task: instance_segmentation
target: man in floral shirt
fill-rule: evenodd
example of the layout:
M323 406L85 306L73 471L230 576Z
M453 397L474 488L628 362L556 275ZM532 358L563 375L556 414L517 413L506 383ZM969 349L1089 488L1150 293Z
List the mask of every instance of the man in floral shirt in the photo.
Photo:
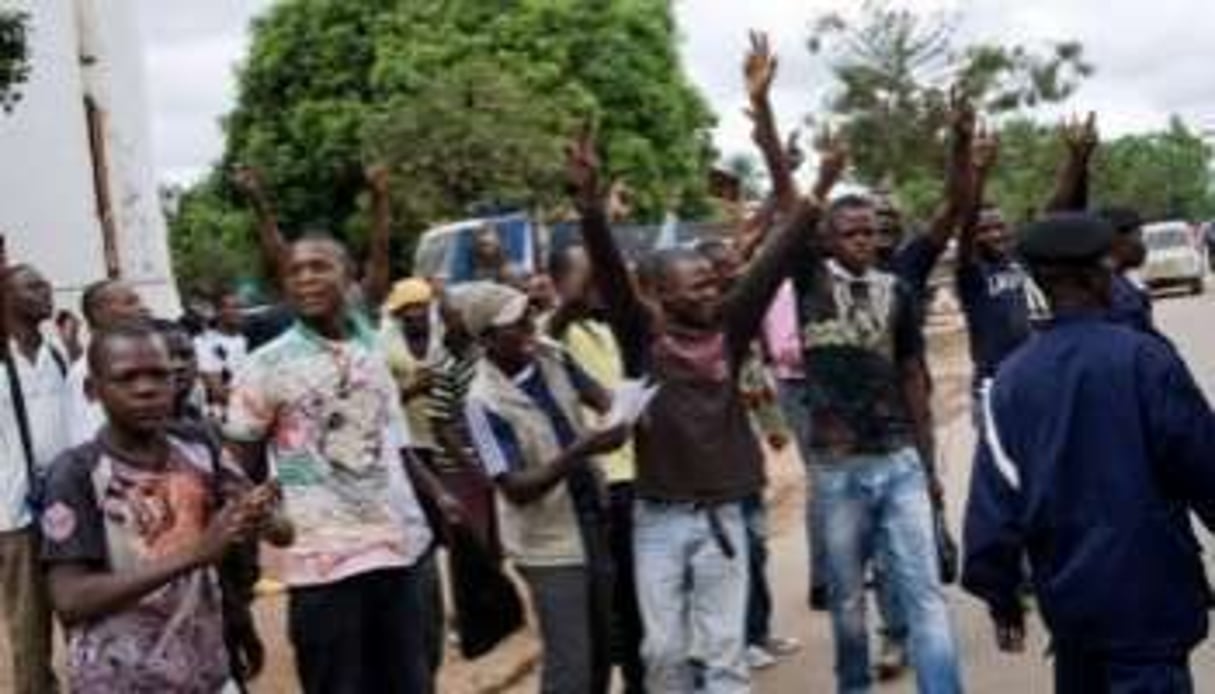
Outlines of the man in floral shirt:
M366 325L348 311L345 298L351 281L349 260L343 247L329 239L307 237L292 245L285 269L286 293L299 319L289 331L252 354L234 385L226 432L255 478L268 452L272 476L281 485L286 513L295 528L294 544L285 553L282 578L289 586L289 631L304 692L361 692L419 694L433 687L422 641L423 596L415 566L431 546L432 534L415 495L405 463L409 437L392 376Z

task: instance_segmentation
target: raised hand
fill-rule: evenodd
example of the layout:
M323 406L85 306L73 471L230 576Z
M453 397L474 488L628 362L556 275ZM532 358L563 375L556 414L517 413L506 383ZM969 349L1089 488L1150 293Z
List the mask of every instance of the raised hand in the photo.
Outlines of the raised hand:
M1063 123L1060 127L1060 135L1072 156L1079 158L1088 158L1095 150L1100 142L1096 113L1091 111L1084 121L1074 117Z
M567 148L567 182L572 196L577 204L584 209L600 205L600 163L596 150L593 130L588 123Z
M390 181L390 173L388 168L384 164L376 163L366 167L364 174L371 189L378 194L387 194Z
M959 140L969 141L975 134L977 118L974 105L959 86L950 87L948 118L950 128L955 138Z
M998 162L1000 142L998 133L985 125L980 127L972 144L972 162L976 171L985 174L991 171Z
M797 171L805 161L805 154L802 149L800 143L801 133L799 129L796 129L791 132L786 141L785 150L786 161L790 172Z
M829 128L824 128L820 133L816 141L816 149L819 155L819 166L818 177L813 190L814 196L820 201L824 201L846 171L849 157L847 144L839 133L833 133Z
M749 98L753 104L757 102L766 100L772 83L777 72L778 62L775 54L771 51L769 39L765 32L749 31L750 47L745 57L743 69Z
M238 164L233 170L231 177L232 181L240 191L252 197L258 197L264 192L264 181L260 171L251 166L243 164Z

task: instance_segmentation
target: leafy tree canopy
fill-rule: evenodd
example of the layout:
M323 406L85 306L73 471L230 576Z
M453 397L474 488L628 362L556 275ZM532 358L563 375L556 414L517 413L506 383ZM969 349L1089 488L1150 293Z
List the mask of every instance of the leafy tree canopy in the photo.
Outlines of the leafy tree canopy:
M709 136L713 115L681 71L673 16L669 3L636 0L596 4L571 0L516 0L421 3L404 0L283 0L254 23L251 55L240 72L237 106L226 120L227 145L219 171L244 163L263 171L287 233L319 224L357 241L368 224L365 212L363 165L372 160L388 163L393 173L392 192L398 226L413 232L431 223L492 206L549 206L562 200L562 147L583 120L595 121L609 173L628 182L638 217L659 218L672 199L694 208L704 204L706 171L713 158ZM185 205L235 205L235 193L216 175L198 196L187 196ZM174 227L177 234L194 233L191 224ZM183 208L183 221L194 212Z
M1038 52L1022 45L961 44L956 33L960 16L946 13L919 13L891 6L886 0L865 0L854 22L834 13L822 15L812 26L808 46L812 53L825 56L839 85L828 97L827 111L839 121L850 144L855 168L864 183L918 188L925 177L939 177L944 165L942 139L947 126L949 90L956 85L984 113L997 115L1066 99L1094 69L1085 60L1081 45L1074 42L1053 43Z

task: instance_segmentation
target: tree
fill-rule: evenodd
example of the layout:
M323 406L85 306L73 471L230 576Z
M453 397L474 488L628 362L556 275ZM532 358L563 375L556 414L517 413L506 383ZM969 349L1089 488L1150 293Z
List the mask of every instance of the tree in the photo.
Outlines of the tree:
M21 12L0 10L0 108L7 112L12 109L20 98L19 86L28 79L30 68L28 56L27 31L28 14Z
M922 14L892 7L884 0L865 0L854 24L833 13L822 15L813 26L808 45L812 53L825 55L840 86L828 98L828 112L840 121L850 145L857 173L866 183L923 189L923 179L937 180L944 166L942 138L947 126L949 89L956 85L983 112L995 115L1066 99L1093 69L1084 59L1082 47L1076 42L1053 43L1040 53L1020 45L975 44L959 46L956 35L957 16L944 13Z
M1179 119L1173 117L1167 130L1122 136L1100 145L1093 163L1091 203L1094 207L1106 205L1130 205L1148 219L1182 218L1203 219L1215 215L1215 198L1212 194L1210 172L1213 154L1211 148ZM1046 198L1064 152L1057 130L1023 118L1018 118L1005 123L1002 129L1000 162L989 187L989 196L1013 221L1023 221L1038 213Z
M670 4L638 0L592 3L547 0L457 1L441 3L413 3L390 0L282 0L254 24L251 55L240 72L237 106L225 121L227 141L220 171L245 163L261 170L274 197L284 229L289 233L320 225L356 242L368 224L363 208L363 167L371 158L391 163L398 225L405 232L488 205L528 207L557 200L563 193L558 171L560 149L582 119L595 121L608 175L628 182L636 215L657 220L672 199L692 209L704 204L707 170L714 157L708 142L712 116L681 70ZM237 199L217 174L208 195L187 198L187 204L235 205Z
M1100 204L1129 204L1149 219L1207 219L1215 214L1215 198L1212 194L1210 172L1213 151L1198 134L1188 128L1178 117L1173 116L1166 131L1121 137L1105 146L1097 162L1094 178L1095 199Z

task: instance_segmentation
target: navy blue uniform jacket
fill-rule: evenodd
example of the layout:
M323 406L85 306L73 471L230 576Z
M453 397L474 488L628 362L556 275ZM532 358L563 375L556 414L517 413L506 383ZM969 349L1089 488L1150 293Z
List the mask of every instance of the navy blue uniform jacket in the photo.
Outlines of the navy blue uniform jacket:
M1095 652L1144 656L1184 654L1206 636L1209 593L1189 515L1193 510L1209 529L1215 525L1215 418L1183 362L1165 341L1107 321L1103 313L1061 315L1004 362L985 401L985 439L976 462L966 516L963 586L987 602L995 615L1017 612L1023 552L1029 556L1034 586L1047 627L1057 641Z

